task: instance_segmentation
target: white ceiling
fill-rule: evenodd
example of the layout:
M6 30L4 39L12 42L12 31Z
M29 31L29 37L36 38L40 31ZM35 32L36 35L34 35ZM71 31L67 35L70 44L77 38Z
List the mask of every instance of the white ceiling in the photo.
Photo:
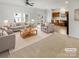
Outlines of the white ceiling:
M24 5L24 1L26 0L0 0L0 3L5 3L17 5Z
M66 0L32 0L30 1L35 3L34 6L35 7L43 9L51 9L58 8L67 7L67 5L65 3ZM0 0L0 2L3 2L13 4L24 5L26 4L24 4L25 0ZM74 2L75 1L79 1L79 0L67 0L69 1L69 5L72 1Z
M35 2L35 7L43 8L48 9L57 8L67 6L65 4L65 0L33 0L31 1Z

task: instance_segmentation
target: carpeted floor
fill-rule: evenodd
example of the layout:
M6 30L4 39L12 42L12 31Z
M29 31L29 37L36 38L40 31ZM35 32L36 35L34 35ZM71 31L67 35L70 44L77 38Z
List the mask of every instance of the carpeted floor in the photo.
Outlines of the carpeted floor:
M7 55L7 54L4 56L8 55L7 56L7 57L12 58L37 58L35 57L42 58L52 58L50 57L54 58L65 57L79 57L79 39L67 36L58 34L57 33L53 33L53 34L46 38L35 43L24 48L17 51ZM70 51L72 52L67 52L66 53L65 48L76 48L77 50L76 52Z
M44 58L49 57L79 57L79 39L74 38L62 35L55 33L50 36L42 40L41 40L38 42L29 46L19 50L18 51L11 54L10 57L17 57L15 58L20 57L18 58L22 57L20 58L31 57L29 58L34 57L41 57L39 58L44 57L42 58L46 57ZM72 53L67 53L65 52L65 48L76 48L77 50L78 51L73 53L71 52Z

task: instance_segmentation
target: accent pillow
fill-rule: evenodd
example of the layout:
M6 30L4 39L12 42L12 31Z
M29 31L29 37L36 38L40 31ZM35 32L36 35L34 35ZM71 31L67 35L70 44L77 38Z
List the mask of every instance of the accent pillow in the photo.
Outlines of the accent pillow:
M10 29L6 30L5 30L8 35L13 33L14 32Z
M5 31L3 31L3 36L7 36L9 34Z

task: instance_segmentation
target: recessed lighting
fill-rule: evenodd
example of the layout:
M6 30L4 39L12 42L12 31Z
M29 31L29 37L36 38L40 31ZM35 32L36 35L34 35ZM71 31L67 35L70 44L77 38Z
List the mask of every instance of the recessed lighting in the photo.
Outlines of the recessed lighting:
M65 3L66 4L68 4L70 2L66 0Z

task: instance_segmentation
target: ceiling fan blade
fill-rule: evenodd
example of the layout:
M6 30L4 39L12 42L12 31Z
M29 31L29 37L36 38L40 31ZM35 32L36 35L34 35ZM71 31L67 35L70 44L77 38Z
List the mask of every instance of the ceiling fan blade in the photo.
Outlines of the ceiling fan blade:
M28 1L30 0L25 0Z
M29 0L26 0L26 4L32 6L34 5L34 3L30 3Z

